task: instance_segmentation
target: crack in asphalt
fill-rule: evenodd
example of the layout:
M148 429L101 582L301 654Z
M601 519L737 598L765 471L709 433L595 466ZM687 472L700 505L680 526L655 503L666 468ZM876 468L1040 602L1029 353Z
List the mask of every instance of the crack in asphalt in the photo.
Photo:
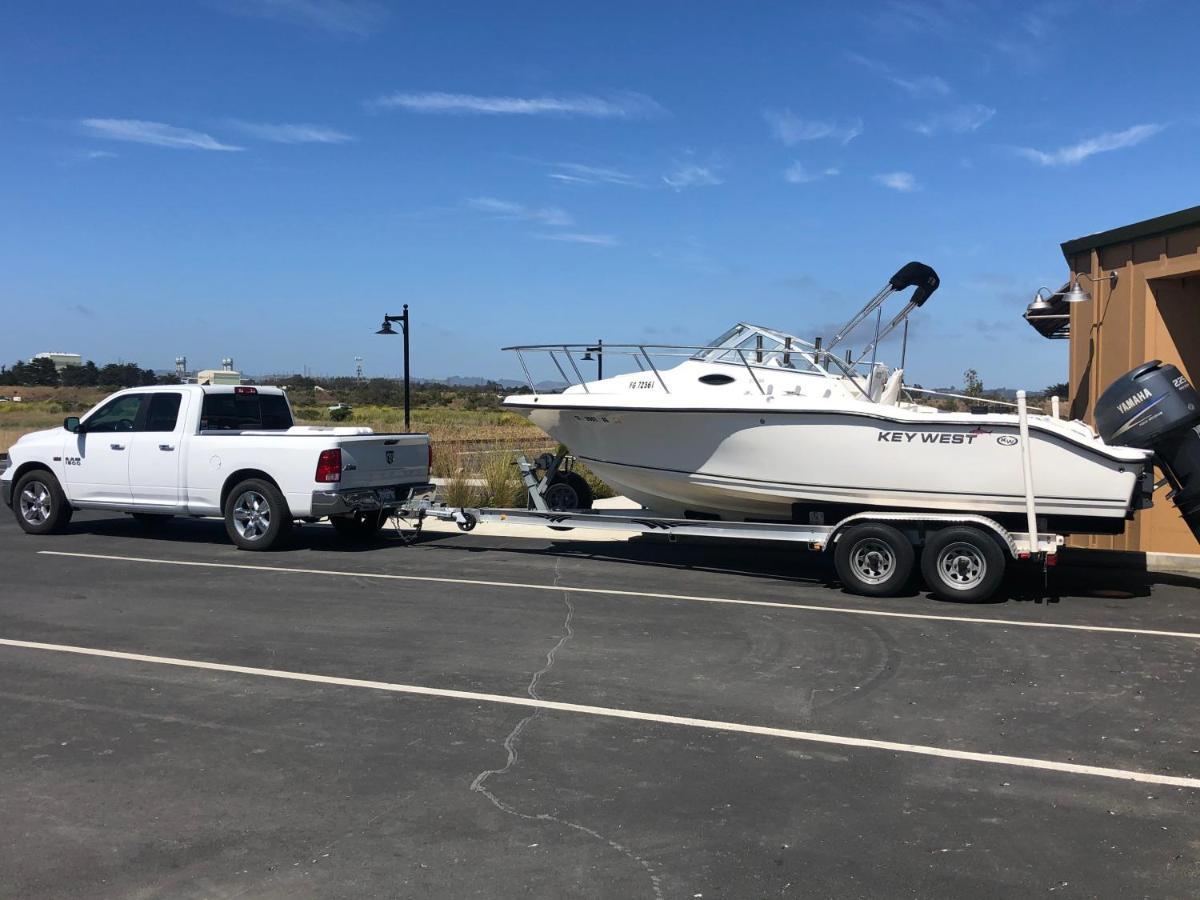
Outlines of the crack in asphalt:
M485 770L479 773L471 783L471 791L481 794L497 809L507 814L526 821L551 822L587 835L609 847L640 866L649 877L655 900L662 900L661 879L651 863L639 856L630 848L585 825L567 820L548 813L525 813L504 802L484 785L491 777L507 774L519 760L517 741L525 730L544 711L539 708L519 721L502 742L508 758L502 768ZM527 688L528 695L535 700L543 699L537 693L538 685L555 664L557 653L574 637L573 620L575 611L569 595L564 592L563 597L566 614L558 641L547 652L544 666L534 673ZM560 579L559 564L556 561L554 584L558 584Z

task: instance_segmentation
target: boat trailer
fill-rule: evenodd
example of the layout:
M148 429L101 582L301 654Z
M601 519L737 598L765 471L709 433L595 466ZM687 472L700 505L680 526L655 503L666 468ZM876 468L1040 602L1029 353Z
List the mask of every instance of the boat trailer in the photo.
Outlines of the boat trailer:
M546 502L571 464L565 449L556 454L544 454L532 463L522 454L515 458L533 508L456 507L438 503L433 485L414 492L392 518L397 532L408 544L416 539L426 518L453 523L465 533L482 524L543 526L559 532L582 528L661 536L672 542L681 538L790 543L817 552L831 551L840 581L853 593L878 597L894 596L906 587L918 565L930 590L940 599L981 603L996 591L1010 562L1021 560L1040 564L1044 570L1057 564L1057 554L1065 539L1061 535L1038 532L1031 488L1026 495L1029 530L1015 533L987 516L957 513L868 511L852 514L833 523L755 522L661 517L648 510L556 509ZM1024 396L1018 398L1024 413Z

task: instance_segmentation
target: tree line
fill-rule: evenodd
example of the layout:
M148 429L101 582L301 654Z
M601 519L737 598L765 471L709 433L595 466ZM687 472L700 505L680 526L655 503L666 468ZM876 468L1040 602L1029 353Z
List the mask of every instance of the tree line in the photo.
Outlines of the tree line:
M354 377L330 377L317 379L297 374L289 376L271 376L269 383L287 388L293 405L330 405L334 403L345 403L354 406L372 405L397 407L403 405L403 381L390 378L373 378L360 380ZM410 390L412 406L425 408L448 407L471 409L500 409L500 396L520 392L507 388L496 382L490 382L480 385L450 385L421 380L413 380Z
M100 367L90 360L79 366L69 366L59 372L51 360L43 357L26 362L19 360L11 366L0 366L0 385L12 386L85 387L97 387L114 389L162 384L178 384L178 378L173 374L159 376L154 371L140 367L134 363L110 363Z

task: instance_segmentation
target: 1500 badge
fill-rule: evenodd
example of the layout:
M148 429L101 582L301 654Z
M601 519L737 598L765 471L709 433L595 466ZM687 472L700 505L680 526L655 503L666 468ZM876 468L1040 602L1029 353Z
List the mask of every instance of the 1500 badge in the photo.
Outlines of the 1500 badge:
M979 434L940 432L881 431L876 440L881 442L941 444L971 445L976 439Z

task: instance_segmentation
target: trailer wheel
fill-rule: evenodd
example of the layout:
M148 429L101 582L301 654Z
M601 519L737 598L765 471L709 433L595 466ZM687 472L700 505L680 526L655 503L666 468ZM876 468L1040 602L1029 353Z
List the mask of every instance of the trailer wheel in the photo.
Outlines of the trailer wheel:
M840 536L836 544L834 556L835 567L839 578L848 591L861 595L879 597L892 596L901 590L912 574L915 554L912 544L900 531L889 525L878 523L864 523L851 527Z
M990 535L978 528L967 526L952 526L932 533L927 539L921 558L921 571L927 585L934 595L943 600L963 602L981 602L992 596L1003 578L1006 560L1000 547Z
M554 475L546 489L544 496L547 507L552 511L587 509L592 507L594 497L590 486L584 478L575 472L560 472ZM530 509L535 507L530 499Z

